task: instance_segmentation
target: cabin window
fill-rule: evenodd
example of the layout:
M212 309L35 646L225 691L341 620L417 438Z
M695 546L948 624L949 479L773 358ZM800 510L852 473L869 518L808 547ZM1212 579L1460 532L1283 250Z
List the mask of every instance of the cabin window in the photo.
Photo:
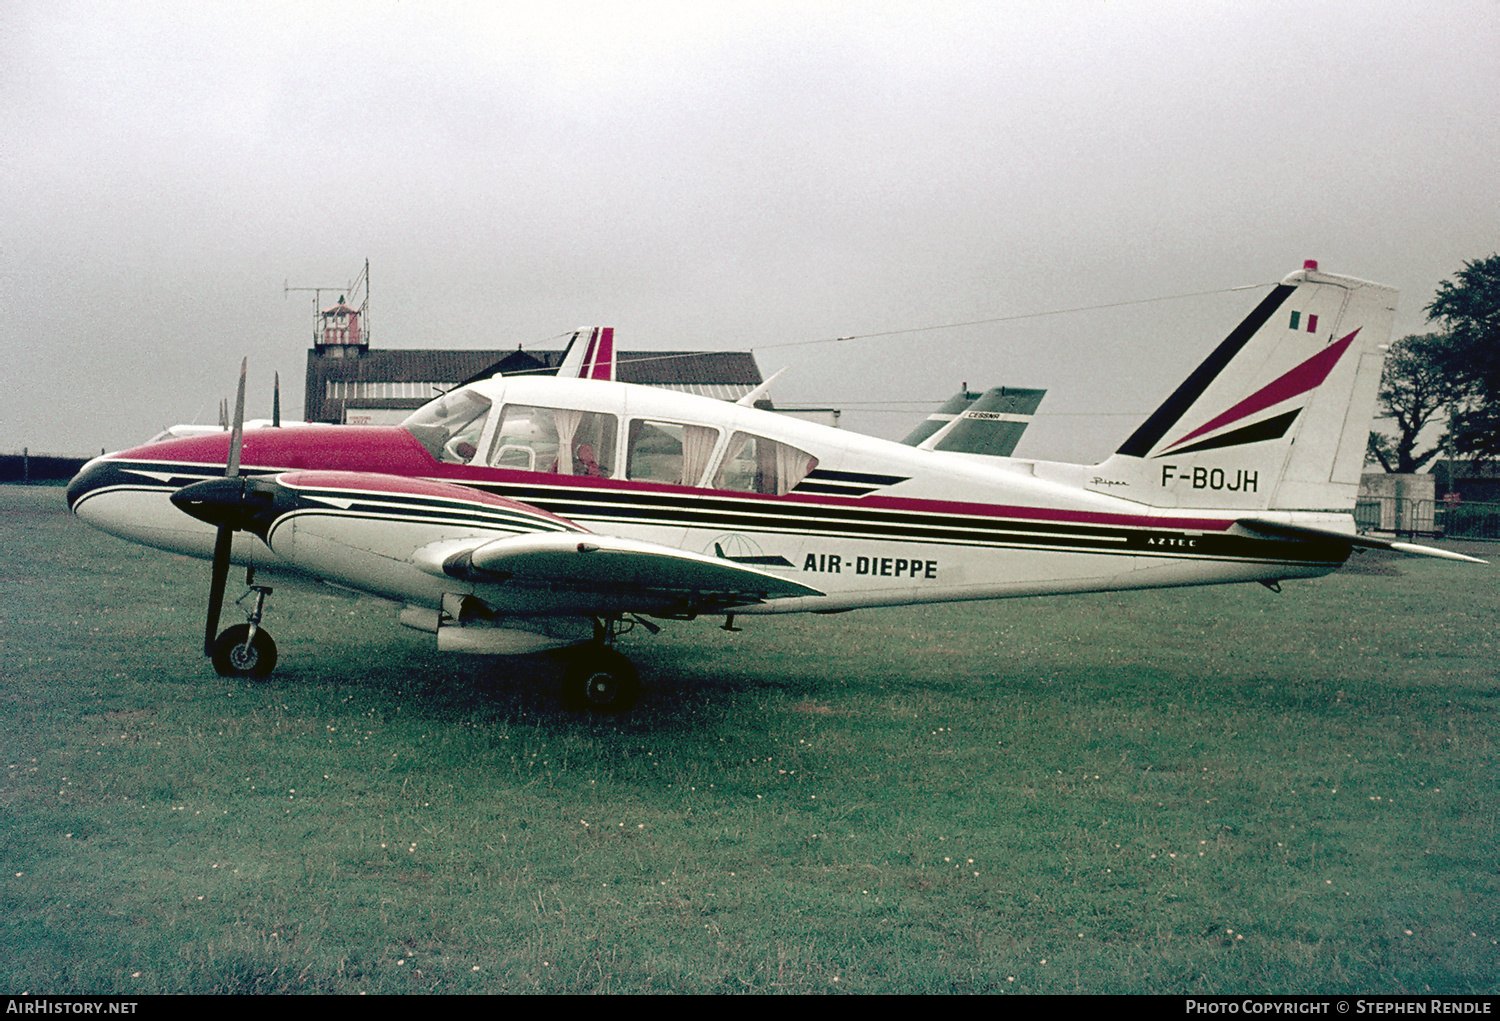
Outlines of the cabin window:
M617 426L616 416L604 413L511 404L505 407L490 448L489 463L493 467L588 477L606 478L613 477Z
M466 464L473 459L492 403L489 399L470 390L458 390L420 408L401 424L437 459L446 462Z
M783 495L796 486L818 463L817 458L793 446L744 432L736 432L730 440L723 463L715 479L714 488L732 491Z
M646 420L633 420L630 424L630 432L626 471L628 479L691 486L701 485L720 434L719 430L706 426Z

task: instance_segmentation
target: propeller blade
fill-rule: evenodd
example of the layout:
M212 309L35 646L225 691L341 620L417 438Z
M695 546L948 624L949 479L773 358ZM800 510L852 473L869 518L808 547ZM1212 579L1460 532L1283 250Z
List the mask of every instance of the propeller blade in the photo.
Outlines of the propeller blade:
M204 652L206 656L211 656L225 593L230 562L232 544L236 523L232 519L219 525L215 542L205 631ZM243 439L244 405L248 358L242 361L225 475L226 479L237 478L239 474Z
M272 427L280 427L281 423L280 397L279 380L279 371L274 374L273 393L273 402Z
M234 529L230 525L219 526L216 538L212 568L204 642L204 656L211 656L223 603L230 564L231 547Z
M248 358L242 361L235 407L228 462L226 466L225 478L237 477L239 473L243 438L245 390Z

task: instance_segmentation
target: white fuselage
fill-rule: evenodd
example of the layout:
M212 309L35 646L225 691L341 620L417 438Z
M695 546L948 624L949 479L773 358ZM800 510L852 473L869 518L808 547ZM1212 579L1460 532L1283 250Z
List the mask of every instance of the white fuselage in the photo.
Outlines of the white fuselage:
M823 594L777 599L736 609L740 613L844 610L859 607L1314 576L1336 568L1344 555L1235 534L1233 511L1160 509L1130 498L1129 485L1100 480L1089 467L922 450L706 398L611 382L546 378L496 379L465 387L464 435L428 434L424 451L405 430L335 427L247 433L242 464L250 475L321 469L448 483L518 500L599 533L725 558L798 581ZM492 524L422 508L418 495L368 494L356 486L280 520L266 541L242 531L235 536L235 562L300 572L402 602L431 607L456 591L479 594L500 613L556 613L542 594L454 581L417 568L418 552L494 535ZM70 503L89 522L131 540L205 559L212 554L213 529L179 512L168 499L181 485L223 473L206 437L148 446L94 461L70 489ZM1303 516L1310 523L1349 529L1347 515Z

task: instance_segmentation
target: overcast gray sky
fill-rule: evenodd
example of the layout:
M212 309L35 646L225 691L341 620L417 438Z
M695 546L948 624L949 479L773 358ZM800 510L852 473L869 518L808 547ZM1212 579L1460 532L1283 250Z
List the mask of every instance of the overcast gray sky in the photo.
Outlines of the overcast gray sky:
M1104 457L1256 301L1260 290L840 343L778 345L1273 282L1311 257L1325 268L1400 287L1397 335L1418 331L1437 282L1500 247L1500 4L1497 0L884 3L155 3L10 0L0 10L0 450L82 454L136 444L171 422L214 420L243 354L251 357L250 415L269 413L271 371L281 371L290 413L298 414L313 301L282 286L341 284L370 260L375 347L539 347L577 325L614 325L624 349L754 349L764 373L792 366L772 392L778 402L842 406L848 426L899 437L923 414L890 410L897 401L940 402L962 383L1047 387L1050 393L1019 454L1079 461Z

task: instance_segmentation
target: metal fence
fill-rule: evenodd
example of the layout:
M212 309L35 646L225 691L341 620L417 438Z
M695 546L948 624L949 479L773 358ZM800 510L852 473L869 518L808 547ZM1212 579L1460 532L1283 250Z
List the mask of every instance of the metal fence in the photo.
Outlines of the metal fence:
M32 454L26 449L20 454L0 454L0 483L19 483L23 484L66 481L74 476L88 459L84 458Z
M1357 529L1361 532L1377 532L1410 537L1438 537L1486 539L1500 539L1500 504L1484 503L1450 503L1428 499L1411 499L1395 497L1367 497L1357 500L1354 514Z
M1439 522L1443 535L1454 538L1463 538L1500 540L1500 504L1486 503L1459 503L1447 506L1439 505Z

